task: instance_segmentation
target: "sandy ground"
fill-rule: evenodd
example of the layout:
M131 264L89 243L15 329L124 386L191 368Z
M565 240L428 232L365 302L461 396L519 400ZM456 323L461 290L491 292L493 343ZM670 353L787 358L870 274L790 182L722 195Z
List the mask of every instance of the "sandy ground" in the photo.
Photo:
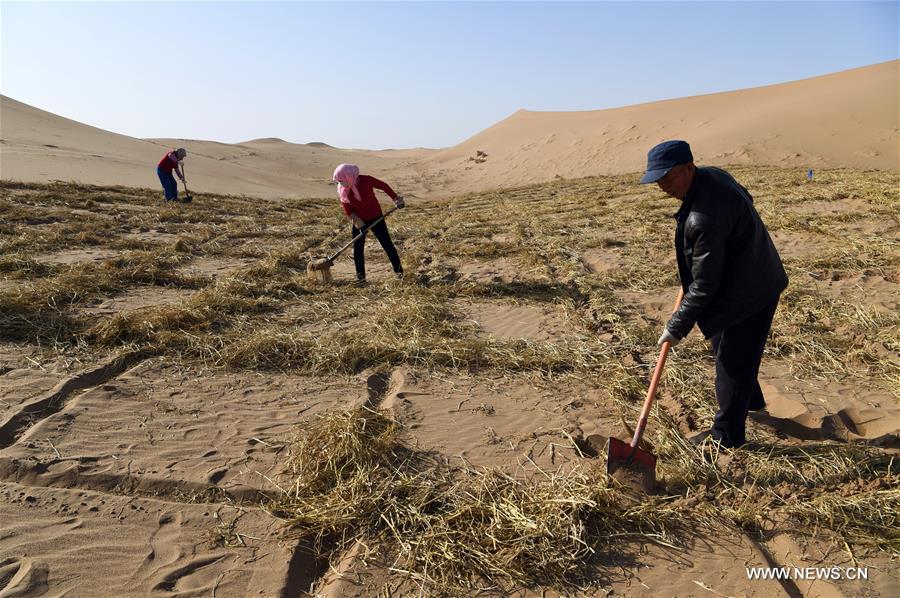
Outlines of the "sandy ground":
M502 467L514 472L525 455L548 471L579 459L566 434L581 431L617 436L621 426L601 403L597 390L577 385L535 387L531 379L440 377L402 367L384 378L326 379L212 372L151 360L138 363L115 376L103 375L84 388L62 396L56 411L23 430L0 453L0 510L4 522L0 540L6 595L137 596L149 595L296 596L313 584L327 596L368 596L380 583L397 583L382 571L346 562L341 575L318 568L303 546L291 545L278 534L279 526L255 504L257 494L273 491L270 481L297 418L366 402L376 392L376 404L389 409L409 429L416 447L479 466ZM823 547L784 535L762 544L747 537L695 537L687 550L624 542L607 589L618 595L705 596L711 591L730 596L792 595L776 581L747 582L743 567L826 562L850 567L849 560L823 554ZM42 372L19 356L5 358L2 386L6 416L31 399L49 396L48 385L72 379ZM870 558L870 595L888 596L897 587L891 563L883 558ZM858 586L821 581L797 585L805 596L857 595ZM768 377L765 387L774 413L801 406L802 401ZM890 432L896 435L898 417L894 408ZM804 423L803 414L781 415ZM844 405L852 398L836 395Z
M442 455L448 461L519 472L525 460L551 471L584 462L571 438L625 435L619 412L603 385L576 377L549 381L531 373L436 372L407 365L343 376L313 376L213 367L200 360L145 356L127 351L118 359L76 351L53 352L43 345L0 343L0 596L340 596L401 595L410 590L389 571L361 564L349 554L330 568L305 544L289 540L265 509L298 420L367 403L388 409L406 428L410 445ZM188 176L193 190L273 197L334 196L328 180L336 162L353 161L412 197L426 198L594 173L639 171L648 147L667 137L688 137L702 163L773 164L800 168L842 165L897 171L898 164L898 60L880 65L777 86L586 113L519 113L451 149L365 151L263 139L232 145L203 141L133 139L70 121L2 97L2 178L32 181L64 180L154 188L156 162L168 146L183 145L189 149ZM297 239L293 223L258 224L243 214L187 219L140 201L109 204L99 201L78 210L36 202L24 224L38 249L16 253L26 274L0 278L0 292L6 293L87 268L101 268L131 248L165 252L190 238L215 245L214 252L188 251L171 271L194 285L140 282L78 302L76 314L98 324L127 317L151 327L158 310L192 303L204 289L242 277ZM693 535L686 549L622 541L620 553L598 556L606 593L628 596L895 596L898 590L897 563L878 551L852 554L823 540L781 533L762 542L738 531L730 537ZM450 303L477 340L563 346L579 334L561 303L532 299L555 281L544 266L514 253L523 243L522 233L495 225L484 233L482 253L425 254L415 276L431 281L455 281L461 291ZM751 433L773 433L790 446L819 441L862 442L889 450L900 449L900 402L897 393L837 376L793 371L785 363L765 367L760 377L769 408L751 417ZM853 304L868 318L890 318L900 310L897 271L862 268L838 276L804 272L826 300ZM860 197L824 198L787 206L779 217L829 217L856 235L898 245L897 221L866 218L870 206ZM570 255L569 265L591 281L620 277L642 248L611 233L594 246ZM855 558L870 568L870 582L747 581L744 567L774 565L855 565ZM659 328L671 309L675 286L634 284L614 288L628 325ZM339 329L352 333L371 307L363 302L347 321L309 320L309 300L302 289L284 293L271 320L278 329L324 334ZM773 237L787 265L806 263L822 254L850 256L821 229L773 228ZM394 277L381 249L370 239L367 268L370 288L390 299ZM74 247L53 240L60 227L72 222L94 226L94 236ZM493 198L458 201L456 216L491 210ZM353 263L345 253L332 270L338 282L354 278ZM523 191L510 199L529 209L548 200ZM623 367L644 371L653 357L651 353L633 356ZM192 228L221 226L240 234L201 234ZM888 339L880 339L884 359L896 360ZM613 208L635 199L624 192L609 201ZM401 246L407 230L400 217L394 230ZM602 328L594 332L605 343L614 333ZM660 408L674 410L670 394ZM684 421L686 434L697 422Z
M585 462L571 438L624 436L622 422L604 387L578 377L549 381L533 374L466 374L405 366L347 376L314 376L225 370L195 361L125 353L121 360L64 353L55 355L30 344L2 343L0 357L0 596L295 596L309 592L326 596L357 596L410 591L394 574L346 555L331 567L314 557L309 546L289 540L265 510L265 496L277 493L278 474L298 420L363 404L388 409L405 427L411 447L441 454L447 461L519 472L525 460L550 472ZM780 533L762 542L739 532L734 536L694 535L682 548L623 541L617 551L597 556L606 591L616 595L709 596L896 596L896 567L884 553L860 553L853 557L823 541ZM900 447L900 402L882 388L810 378L802 380L783 367L769 365L760 376L769 409L752 417L750 430L776 430L786 443L867 441L883 447ZM460 296L451 303L476 338L562 346L578 334L561 304L529 301L527 290L548 282L545 269L513 255L449 256L428 271L457 280L460 289L494 286L521 289L521 296ZM98 222L108 222L106 246L36 251L34 261L63 270L104 263L121 251L108 244L141 242L150 249L191 233L191 223L134 227L130 213L154 213L142 207L98 203L88 214ZM78 306L79 313L100 322L191 301L198 289L138 284ZM851 298L861 306L891 314L897 311L897 279L875 271L816 282L827 298ZM744 567L782 565L851 565L854 557L870 568L870 582L747 581ZM175 270L210 285L247 275L258 249L241 244L239 255L196 255L180 262ZM633 325L661 325L671 307L676 288L665 285L650 289L620 288L615 291ZM610 236L570 261L588 277L617 276L637 248ZM780 229L773 235L788 265L825 248L823 233ZM853 225L890 239L897 236L896 223L865 221L866 205L829 202L830 213L854 213ZM375 290L394 282L385 254L371 239L367 249L369 282ZM308 300L287 297L275 320L285 328L308 329L316 324L291 315ZM513 232L485 232L486 250L509 251L521 242ZM337 280L353 279L352 261L345 255L333 268ZM462 213L477 213L484 205L477 199L458 207ZM68 214L33 206L60 219L89 217L82 212ZM261 223L258 233L288 234L276 226ZM318 324L354 330L356 320ZM821 212L814 202L799 211L800 216ZM9 280L9 284L32 285L39 279ZM274 239L260 240L270 251L278 249ZM211 235L220 251L231 246ZM634 201L627 193L611 202Z
M368 150L335 148L323 143L296 144L270 137L232 145L207 140L138 139L109 132L63 118L4 96L0 99L0 177L25 181L67 180L95 184L158 188L155 166L167 149L184 146L190 152L185 168L191 190L268 197L329 197L335 193L328 183L335 166L342 162L356 163L366 172L389 182L402 195L417 198L446 197L461 193L566 178L639 171L644 165L648 148L665 139L682 138L691 142L698 164L765 164L796 167L802 169L840 166L900 170L900 61L893 61L825 76L765 87L664 101L600 111L570 112L533 112L521 110L453 147L440 149Z

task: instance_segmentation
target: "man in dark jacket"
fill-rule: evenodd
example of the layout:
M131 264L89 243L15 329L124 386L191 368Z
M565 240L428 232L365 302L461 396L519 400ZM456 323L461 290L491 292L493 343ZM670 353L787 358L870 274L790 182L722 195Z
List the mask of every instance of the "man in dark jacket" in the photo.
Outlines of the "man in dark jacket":
M777 251L753 204L751 194L727 172L715 167L695 167L689 145L681 140L664 142L649 150L647 171L641 179L642 184L656 183L664 192L683 202L676 215L675 251L684 298L679 308L668 322L659 341L676 345L697 324L705 337L711 341L716 360L716 394L719 408L711 429L692 439L698 445L708 437L731 449L746 443L745 430L748 410L760 410L766 406L757 378L762 355L780 294L787 287L788 279Z

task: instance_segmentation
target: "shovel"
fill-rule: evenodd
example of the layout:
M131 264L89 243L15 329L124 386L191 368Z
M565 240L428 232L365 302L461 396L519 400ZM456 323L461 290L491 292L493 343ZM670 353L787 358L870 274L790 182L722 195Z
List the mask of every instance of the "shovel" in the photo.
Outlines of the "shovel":
M355 242L366 234L368 230L379 223L399 208L393 207L386 212L379 218L371 224L361 229L360 233L335 253L329 257L312 260L307 264L307 274L310 279L328 283L332 282L333 278L330 270L338 256L351 246Z
M186 177L184 174L184 165L182 165L182 176L184 177L182 180L184 186L185 192L184 197L182 201L184 203L188 203L192 202L193 197L189 194L186 182Z
M607 474L613 476L629 485L639 486L649 493L655 488L656 481L655 470L657 458L653 453L639 448L639 444L643 435L658 385L670 347L670 342L664 342L653 373L637 426L630 444L613 437L609 438L607 465ZM684 289L680 289L673 312L679 307L684 295Z

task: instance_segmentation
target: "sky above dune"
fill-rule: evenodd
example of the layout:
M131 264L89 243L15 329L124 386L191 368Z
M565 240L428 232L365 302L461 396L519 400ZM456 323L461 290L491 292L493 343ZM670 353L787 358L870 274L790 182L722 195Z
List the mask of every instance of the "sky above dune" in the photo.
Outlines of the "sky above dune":
M143 138L164 137L217 140L231 143L272 136L299 143L318 141L349 148L448 147L521 109L559 111L600 109L778 83L820 75L898 58L898 2L600 2L400 3L276 2L34 3L0 2L0 93L51 112L115 132Z

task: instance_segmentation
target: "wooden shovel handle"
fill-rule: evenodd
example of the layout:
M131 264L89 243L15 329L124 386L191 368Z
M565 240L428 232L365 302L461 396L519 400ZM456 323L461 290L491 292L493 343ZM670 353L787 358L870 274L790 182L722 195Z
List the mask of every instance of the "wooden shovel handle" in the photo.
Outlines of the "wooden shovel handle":
M630 445L633 449L637 448L644 432L657 388L662 374L669 350L672 345L667 341L662 344L660 353L653 373L637 427ZM673 311L673 313L677 311L680 305L684 295L684 290L681 288L677 297Z
M673 315L677 312L684 297L684 291L683 287L679 287L679 291L672 313Z
M185 189L185 196L189 195L188 186L187 188L185 169L184 164L182 164L181 167L182 175L182 179L183 185Z

